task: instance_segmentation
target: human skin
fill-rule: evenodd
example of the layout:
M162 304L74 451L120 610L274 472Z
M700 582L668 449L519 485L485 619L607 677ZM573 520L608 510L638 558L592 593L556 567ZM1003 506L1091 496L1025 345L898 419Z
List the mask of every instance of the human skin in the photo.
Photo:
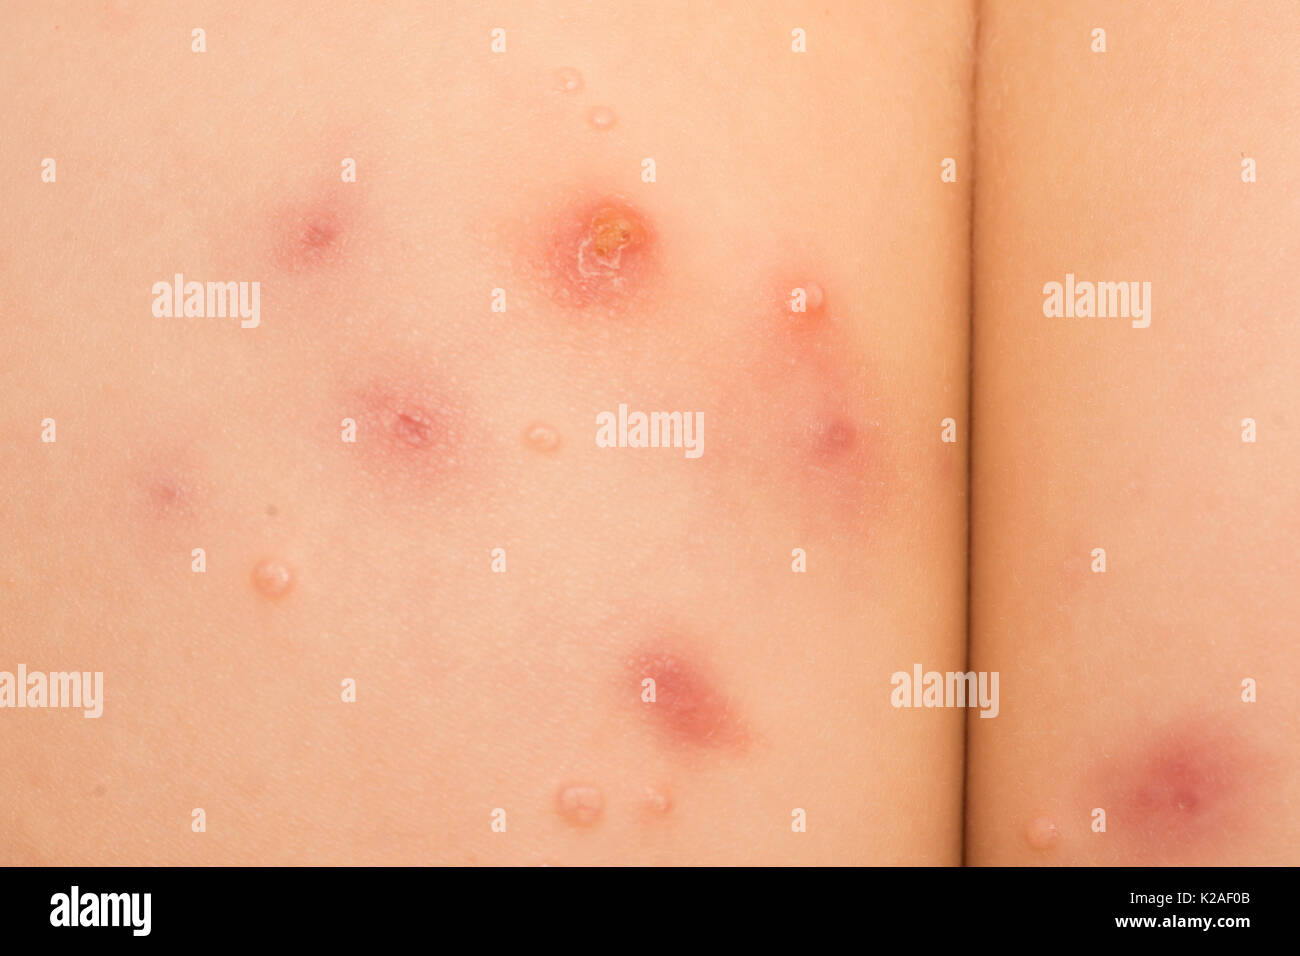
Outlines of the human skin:
M6 134L0 142L0 310L5 318L0 459L0 667L104 672L103 717L56 710L0 711L0 864L226 864L955 863L961 858L961 716L889 707L889 674L913 665L956 670L964 657L970 6L938 4L747 4L708 14L682 4L304 4L8 5L3 15ZM552 253L556 237L605 208L631 209L648 230L617 292L575 293ZM595 415L618 406L703 412L705 452L596 448ZM261 325L151 314L154 282L189 279L261 282ZM792 317L786 296L800 282L823 289L822 308ZM525 439L540 422L560 438L549 451ZM640 699L647 673L665 688L656 706ZM556 69L579 71L581 89L556 89ZM790 53L792 28L808 30L809 53ZM940 182L942 158L957 159L958 182ZM943 419L959 422L957 443L939 441ZM613 110L613 127L592 126L593 107ZM193 28L206 29L207 53L190 52ZM791 573L793 549L807 551L808 572ZM506 29L506 53L491 52L492 28ZM40 181L44 158L57 161L57 182ZM355 444L340 440L345 417L359 425ZM339 180L345 158L356 160L357 182ZM39 441L45 418L56 420L57 441ZM807 811L807 832L791 832L794 810Z
M1001 671L1002 711L997 720L969 719L966 860L975 864L1294 864L1300 817L1300 729L1294 690L1300 671L1292 624L1298 614L1296 369L1300 362L1300 335L1292 318L1298 280L1294 244L1300 213L1295 163L1300 97L1294 47L1300 17L1294 4L1141 5L995 2L980 7L973 353L972 668ZM1045 318L1043 286L1069 272L1088 280L1151 282L1153 309L1148 329L1121 318ZM1108 52L1089 51L1095 27L1107 30ZM1242 182L1242 158L1257 160L1257 182ZM1242 442L1245 418L1256 420L1256 442ZM1105 573L1094 573L1094 548L1106 549ZM1106 832L1092 830L1096 810L1105 811Z

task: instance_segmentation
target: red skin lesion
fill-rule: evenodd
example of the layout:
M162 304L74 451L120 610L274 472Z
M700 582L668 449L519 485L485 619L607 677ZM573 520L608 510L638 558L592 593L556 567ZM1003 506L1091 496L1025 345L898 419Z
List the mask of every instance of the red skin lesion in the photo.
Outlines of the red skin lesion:
M369 387L359 392L356 418L358 425L357 443L369 453L410 462L423 462L430 467L448 468L455 467L460 436L459 413L454 401L428 387L412 388L386 383Z
M862 544L894 515L898 477L894 433L900 418L891 405L880 370L881 361L864 353L867 331L851 284L846 286L811 254L774 247L751 252L762 265L743 275L744 294L737 297L735 321L721 324L718 345L702 359L710 377L725 387L712 391L712 451L705 454L725 482L719 500L743 513L751 507L757 489L792 536L827 536ZM805 312L793 311L795 289L803 289ZM736 488L746 488L744 499L735 495Z
M895 483L885 437L890 420L879 397L871 394L865 381L869 373L853 366L855 353L829 325L818 329L787 325L757 328L747 343L741 343L743 366L749 373L748 387L721 395L713 429L714 447L751 475L754 482L771 490L802 533L818 525L865 539L876 519L888 516L890 488ZM778 306L765 320L786 321Z
M345 261L348 242L347 224L341 210L331 203L318 201L310 204L289 206L278 211L275 226L274 262L280 270L294 274L308 273L337 266Z
M325 276L340 270L358 256L362 223L362 202L359 184L339 181L322 183L307 191L276 198L265 213L268 229L269 262L277 273L298 277Z
M175 434L165 431L131 440L125 454L131 466L129 473L133 496L139 505L139 513L157 527L187 527L211 510L214 491L208 455L207 423L169 418L165 427ZM200 434L205 436L203 440L193 437Z
M163 474L150 476L142 479L142 486L145 503L149 513L160 519L187 516L191 513L190 496L181 481L173 475Z
M638 650L626 662L629 693L633 693L642 717L663 742L674 748L742 753L748 749L752 737L734 701L722 690L712 673L702 662L689 658L675 648L651 647ZM653 681L654 701L647 701L647 680Z
M1198 716L1160 727L1130 750L1102 758L1092 776L1087 795L1091 807L1106 809L1107 832L1104 838L1116 841L1120 856L1134 862L1158 862L1211 853L1250 833L1260 817L1261 788L1269 778L1270 764L1265 752L1229 718L1218 720Z
M854 422L845 415L832 411L810 421L808 428L809 449L817 462L826 465L833 465L852 456L859 446L859 432Z
M469 415L462 395L446 384L439 371L432 367L412 367L396 362L380 362L380 367L401 368L399 372L381 372L345 388L335 406L337 417L332 424L332 438L360 468L382 484L391 493L413 492L420 496L439 490L464 470ZM350 419L355 423L355 442L343 442L343 420Z
M654 293L658 278L657 235L647 214L619 195L608 195L574 200L542 224L542 248L535 254L533 272L539 280L547 297L561 307L578 310L599 309L618 311Z

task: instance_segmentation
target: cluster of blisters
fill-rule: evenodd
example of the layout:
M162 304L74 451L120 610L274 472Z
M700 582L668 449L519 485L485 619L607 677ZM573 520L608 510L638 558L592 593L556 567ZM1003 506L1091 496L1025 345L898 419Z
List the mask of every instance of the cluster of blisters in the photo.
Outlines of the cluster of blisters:
M748 754L754 739L748 721L741 713L736 701L722 689L709 665L681 649L681 641L662 639L648 644L624 660L614 676L618 694L631 721L647 741L679 765L690 767L701 756L730 758ZM589 782L568 782L557 791L556 810L562 820L576 827L591 827L600 820L607 804L601 788ZM659 779L640 788L633 801L641 819L647 822L666 819L674 810L675 802L671 788Z
M581 73L575 68L565 66L554 71L553 88L562 94L579 94L585 90L585 82ZM597 105L590 108L587 113L587 122L594 130L601 131L611 129L617 122L617 116L609 106Z
M561 819L573 827L588 828L595 826L603 816L606 804L604 793L598 786L585 783L568 783L560 787L556 797L555 809ZM644 787L637 802L646 817L657 820L666 817L673 809L672 797L666 787L656 785Z
M865 478L865 433L845 383L830 294L819 278L785 275L769 272L772 291L761 319L769 327L750 337L762 351L734 357L754 390L778 414L776 440L767 443L833 496L858 502ZM461 383L434 362L389 356L373 359L335 394L336 423L329 422L329 441L342 443L357 467L375 476L385 494L424 503L458 481L475 461L482 426ZM538 216L519 215L502 230L519 242L521 273L533 290L575 320L626 318L643 305L662 302L663 276L659 231L645 209L605 183L542 202ZM651 640L623 656L616 681L645 740L674 757L690 760L704 754L722 759L753 753L753 726L706 662L675 640ZM346 189L324 189L302 201L274 213L271 263L293 280L310 283L341 273L356 245L359 209ZM554 811L574 827L594 828L608 811L603 789L589 782L569 782L557 789ZM293 590L297 574L287 561L272 556L256 563L250 578L255 593L268 600L281 601ZM553 456L563 447L562 436L554 425L534 419L515 433L520 448L536 456ZM650 818L664 818L675 805L667 786L645 787L641 810ZM563 68L555 72L554 89L562 96L580 95L587 87L578 70ZM607 132L618 124L613 110L596 104L585 115L590 128ZM157 491L160 508L174 507L169 490ZM1031 842L1045 840L1039 829L1031 831ZM673 317L664 309L638 313ZM753 316L737 308L741 323Z
M585 827L594 825L600 817L604 808L604 795L597 787L585 784L572 784L561 787L557 799L557 809L563 819L576 826Z

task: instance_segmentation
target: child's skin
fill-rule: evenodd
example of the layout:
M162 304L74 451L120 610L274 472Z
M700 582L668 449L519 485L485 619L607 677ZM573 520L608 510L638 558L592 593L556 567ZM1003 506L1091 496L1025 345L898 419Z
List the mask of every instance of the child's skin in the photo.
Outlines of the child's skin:
M429 4L43 5L5 10L0 85L10 93L0 155L0 306L6 333L0 394L0 667L104 672L103 717L53 710L0 710L0 863L955 863L961 858L961 714L889 707L895 670L959 668L964 655L970 4L749 4L704 17L696 4ZM596 447L596 414L619 407L703 413L704 451ZM187 280L260 282L260 321L153 315L154 283ZM615 276L575 272L570 254L594 222L604 260L625 252ZM790 289L816 284L807 313L790 312ZM809 53L790 52L792 29L807 30ZM957 159L957 183L940 182L944 157ZM646 676L662 687L654 705L640 699ZM190 52L192 29L206 29L207 53ZM958 422L957 443L939 441L944 418ZM58 163L55 184L39 179L45 157ZM807 552L807 573L791 572L793 549ZM56 420L56 443L39 441L45 418ZM343 160L356 160L356 183L340 182ZM807 811L807 832L791 833L794 810ZM506 29L506 53L491 51L495 27Z
M1300 422L1295 418L1300 339L1294 315L1300 280L1295 254L1300 192L1294 150L1300 131L1300 79L1294 67L1300 13L1294 3L1179 5L1028 3L1009 0L981 6L975 259L972 667L1002 671L1003 709L998 720L970 720L967 861L979 864L1295 864L1300 800L1300 721L1295 696L1300 664L1295 642ZM1147 329L1123 318L1045 318L1042 286L1069 273L1092 281L1151 281L1152 315ZM1090 34L1106 29L1108 52L1090 52ZM1257 162L1257 182L1242 182L1242 160ZM1242 442L1245 418L1256 420L1256 442ZM1094 810L1106 811L1106 833L1092 832ZM1094 548L1105 549L1106 571L1094 574ZM1247 680L1257 684L1256 703L1242 702Z

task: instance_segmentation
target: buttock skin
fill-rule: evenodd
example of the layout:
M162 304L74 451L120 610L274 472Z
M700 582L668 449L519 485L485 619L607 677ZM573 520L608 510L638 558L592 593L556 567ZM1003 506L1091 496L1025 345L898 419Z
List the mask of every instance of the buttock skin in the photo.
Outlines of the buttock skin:
M217 864L958 863L961 852L962 714L891 708L889 675L914 665L955 670L964 662L971 6L954 1L916 10L892 3L750 4L705 16L695 4L310 4L26 5L3 13L6 135L0 143L0 308L7 327L0 394L0 669L103 672L103 715L35 708L0 710L0 864ZM655 424L695 443L637 448L637 413L681 413Z
M1300 90L1294 66L1298 11L1292 3L1206 6L992 2L981 5L977 183L975 235L971 666L1002 673L1003 708L998 720L970 719L967 797L967 862L997 865L1294 865L1300 788L1300 717L1295 706L1298 551L1296 380L1300 341L1292 315L1298 289L1294 245L1300 202L1294 155ZM1047 316L1044 286L1080 281L1151 283L1148 315ZM1105 29L1107 52L1092 52L1098 28Z

